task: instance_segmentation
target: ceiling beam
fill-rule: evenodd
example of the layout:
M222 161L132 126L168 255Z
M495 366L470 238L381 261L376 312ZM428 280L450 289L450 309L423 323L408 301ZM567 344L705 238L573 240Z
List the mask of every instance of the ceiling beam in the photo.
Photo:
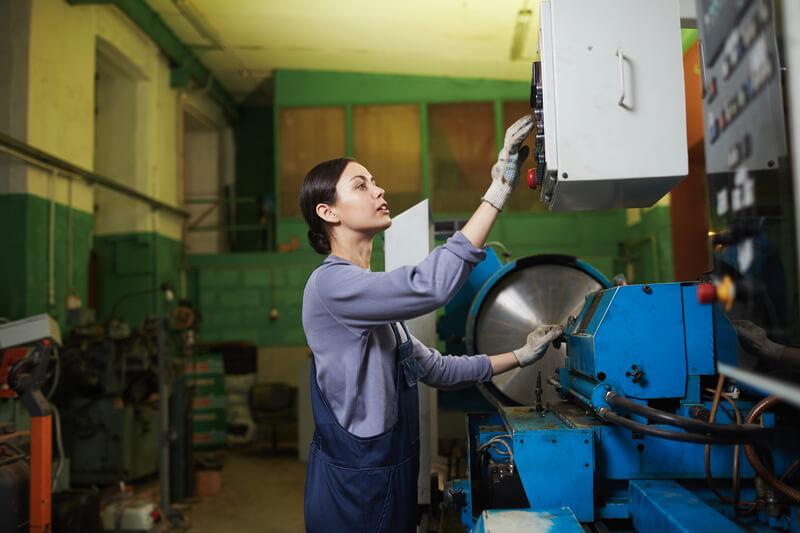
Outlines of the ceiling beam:
M105 4L115 5L145 33L160 49L167 56L177 69L185 71L198 87L206 87L207 93L223 110L228 117L233 120L237 119L239 114L236 102L229 92L215 79L212 73L174 33L157 13L143 0L66 0L71 5ZM171 76L175 87L176 76Z

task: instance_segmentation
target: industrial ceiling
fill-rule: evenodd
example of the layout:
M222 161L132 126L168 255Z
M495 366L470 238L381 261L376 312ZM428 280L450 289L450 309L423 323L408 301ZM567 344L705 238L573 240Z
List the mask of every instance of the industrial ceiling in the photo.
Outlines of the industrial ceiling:
M530 80L530 63L537 55L539 0L406 0L402 2L381 0L146 0L174 32L212 72L216 79L239 101L270 82L274 69L298 69L514 80Z

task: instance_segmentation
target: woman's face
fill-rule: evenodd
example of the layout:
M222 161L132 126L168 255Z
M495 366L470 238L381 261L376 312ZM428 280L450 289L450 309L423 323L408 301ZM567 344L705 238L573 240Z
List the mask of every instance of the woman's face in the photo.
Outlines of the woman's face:
M390 212L387 203L384 198L384 190L376 185L375 180L366 168L357 162L350 162L345 168L336 185L337 200L333 207L343 228L347 228L357 231L377 234L391 226Z

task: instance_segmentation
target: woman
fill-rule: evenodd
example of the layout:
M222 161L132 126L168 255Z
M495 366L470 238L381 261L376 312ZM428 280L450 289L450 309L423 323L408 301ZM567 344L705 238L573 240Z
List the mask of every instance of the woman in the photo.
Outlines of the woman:
M417 481L419 465L419 443L417 381L443 388L490 380L492 376L536 361L563 330L560 326L540 326L527 338L527 344L514 352L469 357L443 356L411 336L402 321L426 314L446 304L485 255L482 247L492 226L517 183L528 148L519 149L533 126L529 114L512 125L506 132L505 143L492 170L492 182L481 203L465 226L417 266L400 268L391 272L369 272L373 237L391 226L390 212L382 190L367 169L355 161L342 158L320 163L307 174L300 191L300 207L309 227L308 238L314 250L329 256L309 277L304 293L302 318L307 340L313 354L311 381L312 405L316 427L308 462L305 502L305 525L308 532L391 531L415 531L417 519Z

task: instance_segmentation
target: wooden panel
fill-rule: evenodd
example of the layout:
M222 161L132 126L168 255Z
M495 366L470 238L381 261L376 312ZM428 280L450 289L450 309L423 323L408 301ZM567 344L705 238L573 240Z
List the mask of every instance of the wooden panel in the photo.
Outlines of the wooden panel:
M527 175L528 169L536 170L536 162L534 156L534 140L536 132L534 128L524 144L529 147L529 155L521 169L520 183L506 204L505 211L547 211L549 208L547 204L540 201L540 189L532 190L527 186ZM510 126L518 119L525 115L533 112L528 101L514 101L512 102L503 102L503 126L504 130Z
M299 201L299 192L302 181L310 169L320 162L345 155L345 116L344 109L339 107L319 107L315 108L282 108L279 114L279 152L280 216L300 216Z
M685 51L683 61L684 69L684 87L686 99L687 129L687 145L691 148L698 144L702 145L704 141L704 128L702 98L702 87L700 75L698 40Z
M472 212L478 205L481 197L491 182L491 168L496 159L493 105L486 103L429 104L429 146L431 175L432 207L434 214Z
M688 281L695 280L710 268L710 258L708 228L708 219L704 145L704 132L702 116L702 97L699 73L699 55L697 41L684 53L684 69L687 123L687 142L689 150L689 175L672 190L670 206L675 281Z
M353 106L353 141L354 157L368 169L382 188L386 190L385 197L393 214L398 214L421 200L421 158L419 105Z
M706 176L704 162L690 161L689 175L671 191L670 210L675 281L694 281L710 268L709 255L708 219L707 208Z

